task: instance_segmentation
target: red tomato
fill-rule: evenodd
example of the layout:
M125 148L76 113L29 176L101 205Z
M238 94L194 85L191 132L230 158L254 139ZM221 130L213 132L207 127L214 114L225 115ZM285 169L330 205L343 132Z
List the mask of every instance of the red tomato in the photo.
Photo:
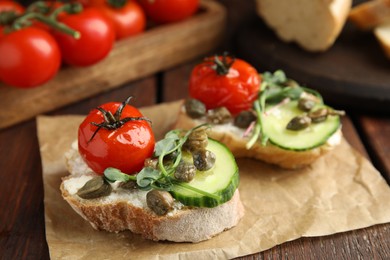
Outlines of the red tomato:
M4 37L0 38L0 77L2 81L12 86L23 88L31 88L43 84L55 76L61 64L61 57L59 48L53 37L47 31L32 27L27 27L2 36Z
M3 0L4 1L0 1L0 12L9 11L13 11L17 14L21 14L23 13L25 9L22 5L18 3L13 1Z
M108 17L113 23L115 29L116 37L119 40L139 33L144 31L146 26L146 17L144 11L138 3L134 1L127 1L124 6L120 7L115 7L105 0L90 0L90 6L96 7Z
M199 5L199 0L138 0L141 4L144 9L147 16L153 21L157 23L167 23L180 21L185 19L189 17L195 13L198 9Z
M110 130L101 127L98 131L98 127L92 123L101 124L105 122L103 112L97 109L93 109L86 117L79 127L78 136L78 141L79 151L82 157L91 169L97 173L102 174L106 168L111 167L119 169L123 172L129 174L133 174L141 170L143 167L145 159L150 158L153 154L155 142L154 136L149 122L141 119L125 122L120 127ZM121 105L125 105L119 120L126 120L126 118L138 118L143 116L134 106L126 105L129 99L122 103L114 102L103 104L100 108L114 115Z
M201 101L205 104L207 109L211 109L224 106L234 115L235 115L242 111L250 109L258 96L260 88L260 77L255 68L243 60L226 57L225 61L223 57L213 58L210 57L194 68L190 76L189 87L190 96ZM219 59L218 65L215 59ZM223 71L225 68L225 74Z
M115 40L115 35L112 23L100 12L94 8L85 8L82 12L75 14L59 16L59 21L80 33L81 37L77 39L69 35L56 31L53 32L53 34L59 44L64 62L70 65L79 66L88 66L96 63L100 61L108 55L112 48Z

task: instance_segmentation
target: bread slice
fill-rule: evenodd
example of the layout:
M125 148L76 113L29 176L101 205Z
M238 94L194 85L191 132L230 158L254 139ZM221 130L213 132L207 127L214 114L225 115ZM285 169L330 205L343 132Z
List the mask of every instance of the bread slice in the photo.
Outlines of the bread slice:
M390 22L379 26L374 29L374 34L376 38L380 44L387 58L390 59Z
M388 22L390 22L390 0L371 0L358 5L352 8L349 14L348 19L357 26L360 30L371 30L378 26Z
M280 39L287 42L295 42L305 50L315 52L324 51L331 47L341 31L344 25L352 4L352 0L297 0L293 1L289 0L256 0L257 6L257 13L265 22L269 27L273 29Z
M179 242L198 242L209 239L218 234L237 225L239 221L244 215L244 209L240 199L238 188L232 199L225 203L214 208L191 208L187 207L175 200L174 210L170 211L167 215L159 216L149 209L146 203L146 191L136 190L131 191L119 189L115 189L109 196L100 198L87 200L81 198L76 195L77 190L96 174L91 171L81 158L77 150L77 145L73 145L72 149L65 155L67 167L71 174L63 179L60 189L63 197L78 214L91 224L94 229L112 232L119 232L125 230L129 230L134 233L139 234L144 238L157 241L164 240Z
M219 125L213 125L211 129L208 133L209 137L217 140L225 144L229 148L236 158L253 158L287 169L297 169L302 168L311 164L320 157L328 152L341 142L341 130L337 131L331 138L329 138L327 143L319 147L305 151L298 151L282 149L268 142L266 146L264 146L258 141L251 149L247 149L246 146L248 139L243 137L245 131L235 126L231 123ZM206 122L201 119L193 119L186 115L184 106L180 111L174 128L181 129L189 129Z

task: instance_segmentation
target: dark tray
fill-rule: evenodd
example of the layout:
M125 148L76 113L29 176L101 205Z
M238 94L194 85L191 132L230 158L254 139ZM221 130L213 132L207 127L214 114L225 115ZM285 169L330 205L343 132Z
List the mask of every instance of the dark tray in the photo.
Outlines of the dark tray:
M254 17L238 33L235 44L236 55L246 60L255 66L260 72L281 69L285 71L288 77L295 79L303 85L316 89L322 94L326 102L340 109L346 109L380 113L390 113L390 60L387 60L373 34L358 31L352 24L347 23L334 45L324 53L310 53L303 50L295 44L283 42L276 37L275 33L266 26L260 18Z

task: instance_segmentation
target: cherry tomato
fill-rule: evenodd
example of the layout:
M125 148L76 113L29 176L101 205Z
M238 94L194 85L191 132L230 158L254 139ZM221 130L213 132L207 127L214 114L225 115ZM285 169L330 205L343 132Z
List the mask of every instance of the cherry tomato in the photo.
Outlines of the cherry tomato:
M82 12L75 14L59 16L59 21L80 33L81 37L77 39L69 35L57 31L53 31L53 34L59 44L64 62L70 65L79 66L88 66L96 63L100 61L108 55L112 48L115 40L115 35L112 23L100 12L94 8L85 8Z
M199 0L138 0L141 4L144 9L147 16L153 21L157 23L168 23L180 21L185 19L189 17L195 13L198 9L199 5Z
M211 57L206 59L200 64L194 67L190 75L189 88L190 96L201 101L205 104L207 109L211 109L224 106L234 115L242 111L250 109L258 96L260 88L260 77L256 69L246 62L242 60L224 56L225 57Z
M115 30L116 35L116 39L122 39L130 36L135 35L144 31L146 26L146 17L144 11L138 3L134 1L128 1L122 6L117 7L110 3L115 1L99 0L90 0L89 5L97 8L109 18L113 23Z
M60 67L61 61L61 56L59 48L53 37L47 31L32 27L27 27L2 36L0 39L0 79L4 82L12 86L23 88L31 88L43 84L55 76Z
M119 169L123 172L129 174L133 174L141 170L143 167L145 159L150 158L154 150L155 141L153 133L149 122L141 118L143 117L139 110L132 106L128 105L129 98L124 103L115 102L111 102L101 105L99 110L95 109L90 112L79 127L78 134L78 141L79 151L82 157L91 169L101 175L107 167L112 167ZM110 112L113 116L121 106L124 107L117 123L112 123L122 125L111 129L107 129L103 126L100 128L94 124L104 124L105 122L103 111ZM119 122L128 120L130 118L134 118L126 122Z
M25 9L22 5L18 3L13 1L3 0L4 1L0 1L0 13L6 11L13 11L17 14L21 14L23 13Z

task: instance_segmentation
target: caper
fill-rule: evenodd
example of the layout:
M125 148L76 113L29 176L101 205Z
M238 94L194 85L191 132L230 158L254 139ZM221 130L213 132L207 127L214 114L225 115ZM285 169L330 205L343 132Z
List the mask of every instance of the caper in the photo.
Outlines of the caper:
M102 176L97 176L85 183L85 185L78 190L77 193L78 196L84 199L91 199L98 198L103 196L107 196L111 193L112 189L111 185L106 182Z
M174 177L178 180L184 182L190 182L195 176L196 172L196 168L193 164L182 161L181 161L177 167L175 173L174 172Z
M218 108L217 108L209 110L208 117L207 117L209 122L215 124L223 124L229 122L232 118L231 114L227 108L225 107L220 107Z
M136 190L137 188L137 186L136 181L133 181L131 180L126 182L122 182L119 184L119 188L127 190Z
M206 148L208 144L208 137L207 133L206 128L202 127L197 129L196 129L189 135L187 140L184 145L184 148L190 151L202 150L206 149Z
M238 114L235 118L234 121L234 125L240 128L248 128L248 127L254 120L255 122L257 118L255 114L251 111L247 110L248 111L243 111Z
M214 166L216 158L215 154L212 152L208 150L200 150L193 153L192 152L194 166L200 171L206 171L210 169Z
M206 113L206 108L204 104L200 101L196 99L187 99L185 102L184 107L185 105L186 113L192 118L199 118L205 115Z
M298 108L303 111L307 112L311 110L316 104L316 103L313 99L307 98L300 98L298 102Z
M297 81L291 79L287 79L284 83L285 86L294 87L299 87L299 83L298 85Z
M174 201L172 196L169 192L160 190L152 190L147 193L146 197L146 201L149 208L158 215L162 216L163 215L167 214L173 207L173 205Z
M316 110L309 113L308 115L311 119L313 123L317 123L322 122L326 120L328 115L328 109L324 108L320 108Z
M156 159L149 158L145 159L144 163L144 167L146 167L155 168L153 169L157 168L158 160Z
M289 123L287 124L286 128L289 130L297 131L300 130L307 128L311 123L311 118L306 115L299 115L301 116L297 116L291 119Z

